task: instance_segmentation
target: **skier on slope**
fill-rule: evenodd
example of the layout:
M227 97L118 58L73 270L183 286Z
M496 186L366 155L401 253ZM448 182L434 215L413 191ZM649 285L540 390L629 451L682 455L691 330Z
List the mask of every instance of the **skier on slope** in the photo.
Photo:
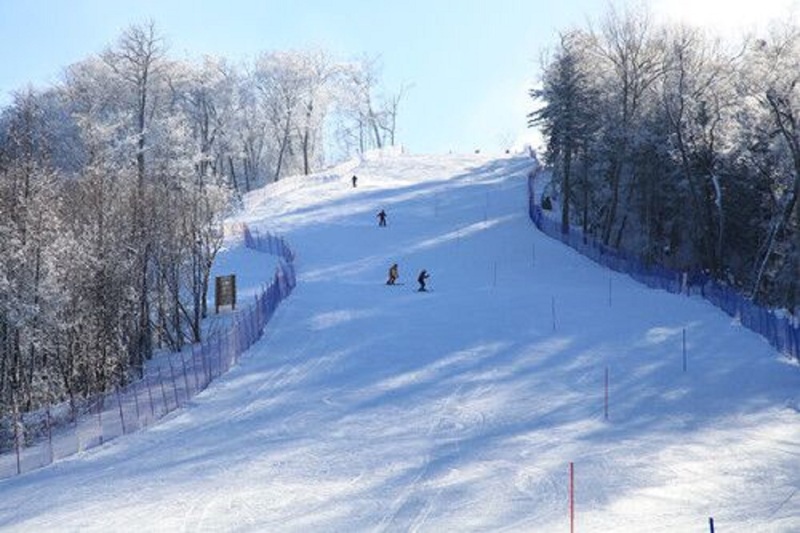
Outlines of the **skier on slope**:
M419 274L417 280L420 286L418 290L418 292L425 292L427 291L426 286L426 280L430 277L426 270L424 268Z
M379 226L386 226L386 219L387 215L385 211L382 209L377 215L378 220L379 218Z
M398 265L395 263L390 267L388 275L388 279L386 283L388 285L395 285L396 281L399 276L398 269Z
M356 175L353 175L352 178L352 187L355 188L357 187L357 181L358 179Z

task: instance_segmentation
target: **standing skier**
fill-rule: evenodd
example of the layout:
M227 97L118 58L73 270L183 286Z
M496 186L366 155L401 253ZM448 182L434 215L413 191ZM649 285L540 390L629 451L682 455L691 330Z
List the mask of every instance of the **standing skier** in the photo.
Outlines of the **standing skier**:
M417 280L420 286L418 290L418 292L425 292L427 291L426 286L426 280L430 277L426 270L423 269L419 274Z
M378 220L379 218L379 226L386 226L386 219L387 215L385 211L382 209L377 215Z
M388 279L386 283L388 285L394 285L399 276L398 271L398 265L395 263L390 267L388 275Z
M357 179L358 179L356 175L353 175L352 178L352 187L355 188L357 187Z

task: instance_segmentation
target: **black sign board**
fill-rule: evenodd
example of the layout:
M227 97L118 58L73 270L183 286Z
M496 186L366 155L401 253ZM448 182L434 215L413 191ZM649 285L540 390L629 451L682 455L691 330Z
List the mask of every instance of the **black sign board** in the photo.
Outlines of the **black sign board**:
M224 276L217 276L215 279L215 311L218 315L220 306L231 305L233 309L235 309L236 301L236 279L234 274Z

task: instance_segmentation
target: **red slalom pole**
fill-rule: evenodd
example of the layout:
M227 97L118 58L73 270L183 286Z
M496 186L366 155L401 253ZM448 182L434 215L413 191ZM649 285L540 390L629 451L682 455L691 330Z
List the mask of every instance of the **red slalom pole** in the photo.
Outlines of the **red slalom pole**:
M569 502L570 524L570 533L574 533L574 463L570 461L569 468L569 474L570 478L569 483Z

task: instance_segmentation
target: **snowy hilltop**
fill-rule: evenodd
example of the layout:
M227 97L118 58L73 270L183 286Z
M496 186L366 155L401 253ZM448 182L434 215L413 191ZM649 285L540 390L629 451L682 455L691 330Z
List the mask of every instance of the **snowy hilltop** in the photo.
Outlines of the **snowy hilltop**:
M293 248L299 285L278 310L264 335L236 365L186 405L157 424L36 471L0 481L0 531L569 531L572 514L576 532L669 532L706 530L711 516L720 531L800 532L800 431L798 367L704 300L649 289L620 274L612 273L537 231L528 219L526 181L535 162L526 156L384 154L353 162L323 174L286 179L251 194L232 223L282 235ZM221 254L226 270L240 274L248 295L274 274L274 261L240 253L241 240L232 239ZM427 270L427 293L417 292L420 271ZM395 285L386 284L391 265L398 265ZM376 216L384 210L386 226Z

